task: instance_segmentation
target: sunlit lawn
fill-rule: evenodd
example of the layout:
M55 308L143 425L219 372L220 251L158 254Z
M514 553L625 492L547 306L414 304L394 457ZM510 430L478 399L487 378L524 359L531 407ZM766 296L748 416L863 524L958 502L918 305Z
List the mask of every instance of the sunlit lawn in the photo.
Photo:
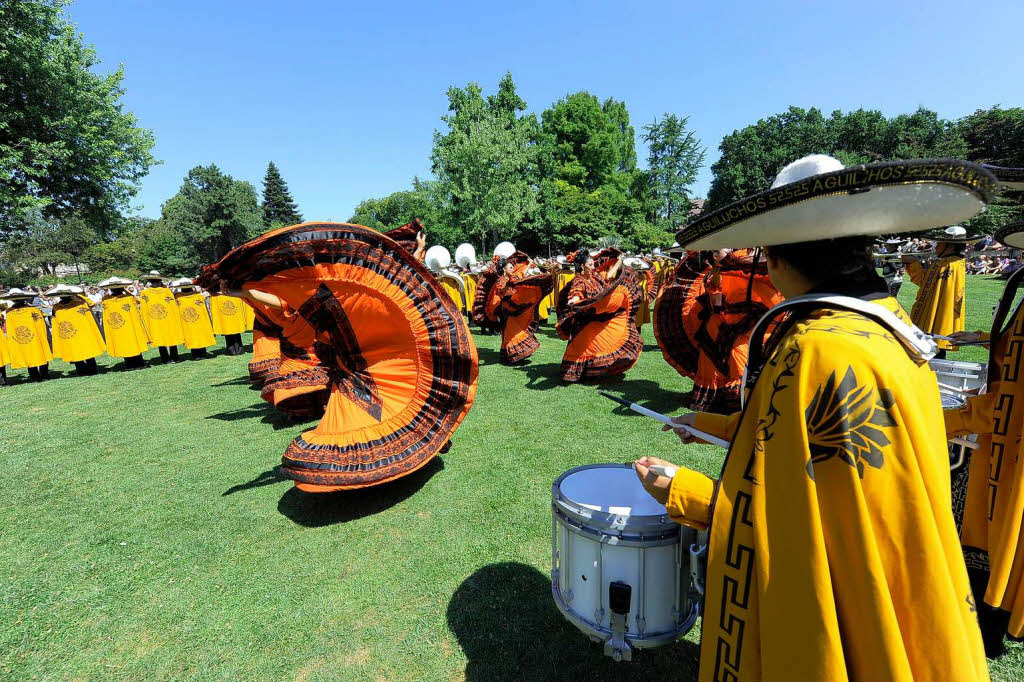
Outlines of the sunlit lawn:
M426 469L399 482L358 493L305 496L273 473L284 447L304 426L278 417L248 386L245 356L211 358L123 373L107 359L98 377L78 377L57 363L54 381L30 385L18 371L15 385L0 390L0 510L0 679L462 679L694 679L698 628L679 644L638 654L632 663L614 664L558 614L550 596L550 484L562 471L583 463L630 460L643 453L666 457L716 475L723 453L709 446L682 449L651 420L621 412L589 386L559 386L556 369L564 346L549 326L541 328L541 348L528 366L511 368L498 365L497 336L476 337L482 358L477 403L458 432L452 450ZM662 360L647 326L645 355L625 379L604 386L655 409L673 412L689 385ZM969 280L970 327L987 328L1002 281ZM1009 655L991 667L996 680L1024 678L1024 648L1014 644Z

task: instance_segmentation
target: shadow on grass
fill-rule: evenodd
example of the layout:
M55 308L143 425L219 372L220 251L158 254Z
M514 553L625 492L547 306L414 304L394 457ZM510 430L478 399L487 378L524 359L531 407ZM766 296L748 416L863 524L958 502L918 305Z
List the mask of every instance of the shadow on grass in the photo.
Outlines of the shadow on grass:
M468 660L465 672L465 680L537 680L560 679L598 680L632 679L653 680L696 680L699 648L687 640L653 650L634 650L632 663L617 663L603 655L603 645L593 642L564 618L554 605L549 577L530 565L508 562L488 565L476 571L459 586L448 605L447 614L448 627L456 637Z
M278 504L278 511L294 522L305 527L316 528L352 521L384 511L397 504L419 491L433 476L445 467L440 457L436 457L418 471L391 482L367 488L329 493L307 493L293 487L282 496Z
M274 409L267 402L259 402L247 407L209 415L204 418L230 422L239 420L260 418L262 424L267 424L276 430L291 428L318 421L320 416L306 416L290 415Z
M252 384L247 375L219 383L211 384L210 387L220 387L242 385L252 385Z
M632 379L627 376L616 382L609 381L593 384L599 389L655 411L665 414L674 415L683 409L686 404L686 393L673 390L647 379ZM614 410L615 414L634 415L637 414L623 406L616 406Z
M479 362L482 365L496 365L500 364L500 352L489 348L478 346L477 350L478 354Z
M221 496L227 496L239 492L274 484L288 480L287 478L280 474L277 467L271 469L263 472L254 479L245 483L232 486L225 491Z

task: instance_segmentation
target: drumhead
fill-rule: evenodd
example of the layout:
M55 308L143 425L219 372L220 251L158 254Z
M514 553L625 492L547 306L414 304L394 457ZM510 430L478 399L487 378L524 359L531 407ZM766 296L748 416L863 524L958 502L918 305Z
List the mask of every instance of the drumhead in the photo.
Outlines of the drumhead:
M962 395L944 392L940 392L941 403L944 410L952 410L959 409L965 406L967 401Z
M606 513L635 516L660 516L666 514L665 507L652 498L644 489L632 467L616 465L595 465L568 474L560 482L560 491L563 497L589 509Z

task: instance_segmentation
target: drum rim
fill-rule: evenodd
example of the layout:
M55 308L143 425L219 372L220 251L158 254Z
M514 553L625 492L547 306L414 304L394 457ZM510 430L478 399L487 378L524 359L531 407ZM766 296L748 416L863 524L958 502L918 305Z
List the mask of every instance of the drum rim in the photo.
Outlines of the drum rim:
M699 614L700 602L687 596L684 607L686 614L678 626L673 629L645 635L627 633L625 638L630 644L639 648L653 648L670 643L680 638L692 629ZM612 635L611 629L599 625L570 609L567 603L563 599L557 583L557 579L553 579L551 586L552 595L557 607L564 617L585 634L603 641ZM689 605L688 611L685 605Z
M552 485L552 504L557 511L589 528L615 528L620 532L610 533L617 536L641 534L645 530L656 535L665 534L654 529L661 528L670 523L677 531L679 526L670 520L668 513L653 515L622 515L590 509L564 496L560 491L561 483L569 476L584 470L604 468L617 468L632 469L632 463L594 463L571 468L557 477Z

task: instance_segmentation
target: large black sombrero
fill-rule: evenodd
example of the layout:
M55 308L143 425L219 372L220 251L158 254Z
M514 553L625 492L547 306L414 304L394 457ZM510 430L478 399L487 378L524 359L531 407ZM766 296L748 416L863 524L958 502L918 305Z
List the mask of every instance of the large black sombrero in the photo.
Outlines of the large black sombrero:
M998 186L995 177L979 165L953 159L931 159L880 162L846 168L836 159L823 155L810 155L784 167L770 189L701 216L679 231L676 239L687 249L700 250L807 242L851 236L902 233L931 229L961 222L979 213L995 196Z
M997 231L994 236L997 241L1011 248L1024 249L1024 222L1018 222L1005 226Z
M281 472L304 490L317 492L373 486L414 472L443 449L470 408L476 393L478 362L476 349L460 310L412 253L388 236L367 227L341 223L306 223L273 231L236 248L215 265L205 269L197 282L208 287L222 281L232 288L256 289L275 295L316 332L315 354L328 373L331 393L324 416L316 428L295 438L284 454Z
M1024 191L1024 168L1006 167L984 164L983 167L997 178L1001 189L1013 191Z

